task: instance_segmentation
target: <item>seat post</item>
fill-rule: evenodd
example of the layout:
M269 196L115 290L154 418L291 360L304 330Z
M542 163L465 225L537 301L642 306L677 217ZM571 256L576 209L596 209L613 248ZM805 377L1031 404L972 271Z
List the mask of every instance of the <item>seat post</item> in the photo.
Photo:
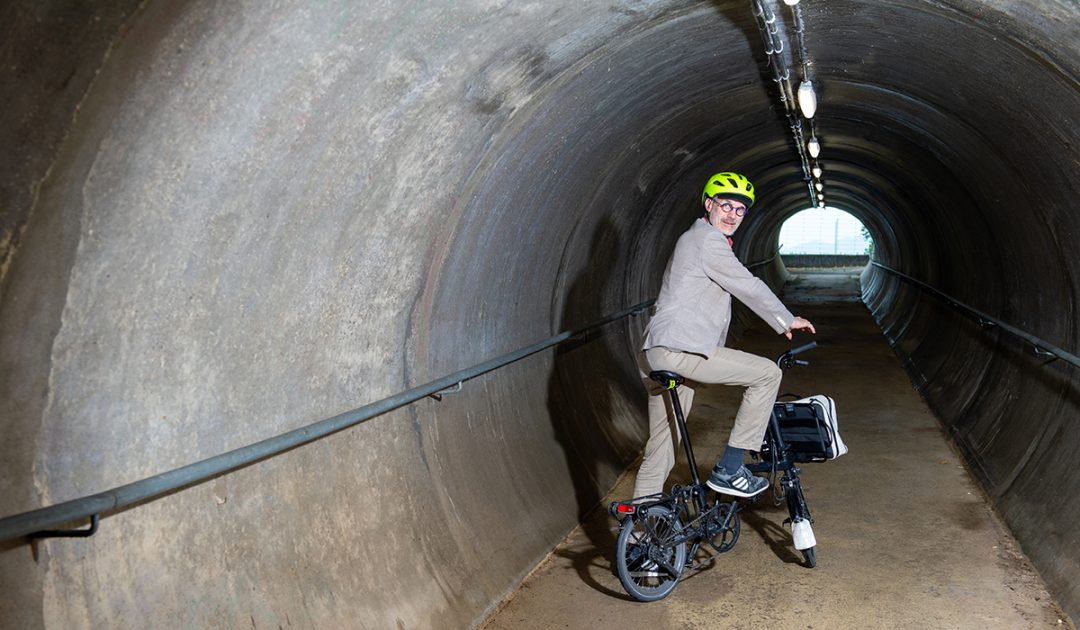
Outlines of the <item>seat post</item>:
M695 485L700 485L700 480L689 434L686 425L685 419L677 393L677 388L667 390L668 395L675 415L678 428L684 447L691 472L692 480Z

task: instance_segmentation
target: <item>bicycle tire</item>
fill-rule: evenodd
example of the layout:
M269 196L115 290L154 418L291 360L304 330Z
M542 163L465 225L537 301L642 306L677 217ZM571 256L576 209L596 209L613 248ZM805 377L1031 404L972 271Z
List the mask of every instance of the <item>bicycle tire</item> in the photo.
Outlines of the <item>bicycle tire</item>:
M682 533L683 525L669 507L656 505L645 509L645 514L625 519L620 529L616 550L616 569L619 579L627 593L637 601L648 602L660 600L668 595L675 587L683 571L686 559L686 542L672 542ZM670 566L676 568L673 575L654 562L661 558Z
M812 568L816 567L817 562L816 557L816 545L815 547L811 547L802 551L807 568Z

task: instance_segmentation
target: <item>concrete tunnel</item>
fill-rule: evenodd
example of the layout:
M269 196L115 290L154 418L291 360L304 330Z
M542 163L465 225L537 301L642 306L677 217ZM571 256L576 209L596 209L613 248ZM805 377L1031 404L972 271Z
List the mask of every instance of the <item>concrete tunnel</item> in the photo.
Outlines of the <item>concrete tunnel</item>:
M396 393L652 298L675 239L693 217L703 177L719 168L739 169L755 181L760 203L740 230L736 251L746 263L771 259L782 221L808 205L807 188L749 1L668 0L311 3L115 1L101 5L60 1L6 4L3 13L2 287L0 516L88 495L236 448ZM290 623L308 627L461 627L477 623L599 500L640 453L646 429L633 356L644 319L631 316L578 343L546 351L464 384L461 393L421 401L296 450L136 507L105 515L94 538L6 543L0 555L3 627L225 627ZM815 121L828 203L858 217L875 237L875 260L1074 353L1079 345L1076 196L1080 193L1080 9L1070 0L805 0L806 43L821 102ZM1069 615L1080 615L1079 395L1075 368L970 319L877 266L863 273L863 297L928 403L948 429L1000 513ZM760 272L778 287L786 271L776 258Z

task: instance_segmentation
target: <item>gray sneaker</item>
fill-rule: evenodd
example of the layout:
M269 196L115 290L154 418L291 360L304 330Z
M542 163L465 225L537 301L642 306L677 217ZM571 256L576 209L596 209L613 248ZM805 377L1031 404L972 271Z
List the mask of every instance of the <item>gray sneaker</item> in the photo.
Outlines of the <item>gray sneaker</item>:
M707 482L708 487L719 493L739 497L752 497L767 489L769 483L766 478L754 476L745 466L741 466L734 474L728 474L724 468L718 465L713 470Z

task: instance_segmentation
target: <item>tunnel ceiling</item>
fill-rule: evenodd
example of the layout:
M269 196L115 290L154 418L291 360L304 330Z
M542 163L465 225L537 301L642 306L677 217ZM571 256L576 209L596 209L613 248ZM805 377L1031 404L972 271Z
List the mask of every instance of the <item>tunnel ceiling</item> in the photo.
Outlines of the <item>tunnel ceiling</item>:
M821 103L816 121L828 203L847 209L864 221L882 244L899 239L937 240L967 230L986 231L986 239L1010 237L986 219L998 206L1033 205L1033 216L1046 225L1067 209L1062 199L1043 199L1074 185L1075 160L1046 160L1047 155L1075 156L1077 7L1070 2L803 2L809 58ZM623 194L629 177L640 190L634 203L639 214L652 203L685 205L702 174L717 166L738 167L754 178L769 214L757 213L744 229L756 256L770 248L783 218L809 202L749 2L623 2L605 13L584 7L578 24L553 7L545 24L529 25L534 40L515 48L497 47L465 85L462 97L477 110L510 119L464 189L487 207L547 203L555 213ZM55 144L65 131L60 113L70 100L48 104L23 98L12 102L13 120L21 110L23 122L6 125L14 145L33 159L6 158L3 165L5 251L15 248L30 207L25 183L43 175L45 164L35 146ZM99 15L84 16L59 4L30 17L13 8L11 15L35 26L21 29L27 38L44 29L50 17L57 23L101 22ZM479 35L450 22L420 29L435 44L469 46ZM7 91L47 100L48 88L72 77L58 58L54 75L38 74L36 89ZM530 200L483 197L483 177L495 182L503 175L524 182L511 191ZM45 50L58 56L92 46L94 31L67 28L78 35ZM132 11L119 2L109 24ZM496 167L514 159L524 173ZM514 18L527 25L531 9ZM430 18L450 19L432 7Z
M1016 227L996 218L1008 207L1031 208L1025 230L1033 243L1053 240L1061 228L1056 219L1069 212L1076 162L1076 9L1066 3L804 2L809 59L821 102L816 120L828 204L850 210L873 231L882 260L952 289L964 284L934 260L938 252L954 251L970 240L999 247L1017 238ZM679 9L642 8L636 22L551 78L544 76L543 98L513 116L522 122L498 150L499 166L478 175L476 208L530 206L549 225L573 225L598 207L618 207L615 222L630 221L637 249L667 252L678 230L668 229L659 249L648 229L654 213L691 215L699 181L715 168L739 168L755 180L762 202L741 233L745 255L756 261L770 255L783 219L807 205L806 186L763 54L759 31L746 3L674 4ZM989 270L1017 291L1031 270L1019 268ZM1070 266L1062 251L1048 252L1057 268ZM559 243L570 237L559 227L546 227ZM647 260L639 266L653 271L663 266ZM567 247L574 252L588 249L581 243Z

